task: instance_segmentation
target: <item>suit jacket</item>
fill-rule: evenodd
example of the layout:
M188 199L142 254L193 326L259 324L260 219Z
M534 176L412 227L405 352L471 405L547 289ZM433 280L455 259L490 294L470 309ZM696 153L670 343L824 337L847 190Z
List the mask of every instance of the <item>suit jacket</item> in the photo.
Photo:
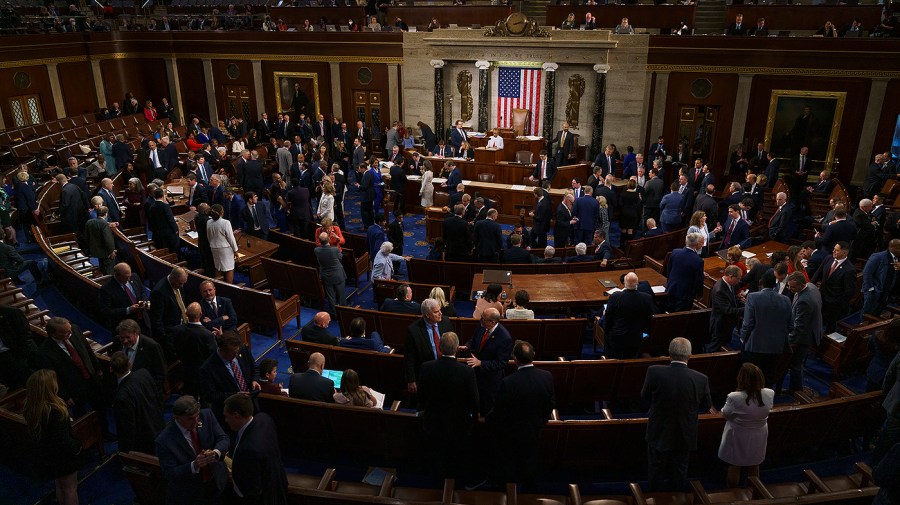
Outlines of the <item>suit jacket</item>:
M432 348L433 337L431 331L424 318L421 318L407 327L403 351L405 366L405 379L407 383L416 382L419 375L422 364L435 359L435 352ZM448 318L442 318L438 324L437 337L448 331L453 331L453 325Z
M665 190L663 180L658 176L647 181L645 188L644 203L644 207L649 208L659 208Z
M156 435L164 428L162 408L161 393L147 370L139 369L133 371L119 381L114 397L113 406L119 452L138 451L154 455Z
M478 326L474 334L466 344L471 354L481 360L481 366L475 368L475 371L483 412L489 412L497 392L503 379L508 362L511 358L513 342L509 332L502 324L498 324L494 330L481 345L487 330L482 326Z
M232 456L232 476L234 484L244 497L243 503L250 505L285 505L287 501L287 479L280 451L275 424L271 417L264 413L257 413L237 441Z
M179 159L177 149L174 143L170 143L165 149L158 149L160 163L165 170L167 174L178 165Z
M390 169L391 183L391 189L396 192L402 195L405 193L407 179L405 169L404 171L403 166L400 162L396 162ZM398 153L398 156L403 157L402 153Z
M89 392L100 387L98 375L100 370L98 361L95 354L91 350L80 330L76 325L72 325L72 336L68 339L91 376L87 379L83 379L80 371L70 355L65 351L51 338L46 338L38 348L35 361L38 368L47 368L55 371L57 375L58 389L58 396L65 401L72 399L77 403L87 398Z
M468 257L473 248L473 241L471 229L463 218L452 214L443 221L443 236L447 249L448 256L455 257Z
M660 219L660 223L669 225L670 226L678 226L682 221L681 211L683 199L682 195L676 192L670 192L663 197L659 205L661 212Z
M214 310L210 303L205 300L199 301L202 311L202 315L201 319L210 318L210 322L204 322L203 326L210 330L221 327L223 331L233 329L237 326L237 316L232 302L228 297L215 296L216 306L216 310ZM222 316L228 316L228 320L224 320Z
M871 290L881 297L892 291L897 277L892 265L892 256L889 250L885 250L871 255L864 266L862 292L864 293Z
M830 252L836 243L842 241L849 243L853 242L857 235L857 227L855 221L844 219L831 224L827 224L821 237L815 242L822 248Z
M690 305L691 301L702 291L704 262L694 250L687 248L680 248L673 251L666 265L666 272L667 282L666 291L670 299L682 306Z
M115 248L114 236L108 222L105 219L97 217L89 220L85 225L85 235L89 245L88 249L91 256L102 259L107 259L111 253Z
M448 158L453 156L454 149L451 145L446 145L442 148L438 145L433 148L431 152L433 156Z
M466 140L467 136L465 130L461 130L453 126L450 131L450 137L449 144L453 147L454 151L458 151L460 148L462 142Z
M193 324L187 323L177 326L174 331L177 355L182 364L184 379L184 389L185 394L199 395L199 368L216 350L216 340L212 333L200 324Z
M634 290L625 290L611 295L606 305L606 311L603 324L606 342L604 354L609 357L619 359L637 358L640 350L643 334L649 332L652 316L655 312L653 299L650 295Z
M322 376L315 370L309 369L302 373L293 373L289 382L289 397L328 403L334 403L333 395L335 391L334 383L332 380Z
M552 210L550 198L546 197L542 197L535 207L533 222L532 233L545 234L549 232L552 214Z
M310 198L309 189L299 185L292 188L287 194L287 200L290 209L290 213L288 219L295 222L303 221L310 222L314 219L310 202Z
M137 347L132 364L132 371L143 370L147 371L155 383L158 393L162 393L167 370L167 365L160 344L151 338L141 334L138 340ZM120 340L115 338L110 349L110 354L123 350L123 346Z
M878 231L872 222L871 216L860 209L856 209L853 214L853 222L855 223L857 230L856 236L853 242L853 248L852 255L855 257L865 257L872 253L875 249Z
M243 170L238 170L238 178L242 187L246 191L252 191L258 194L262 192L264 188L264 183L262 169L262 164L257 160L250 159L243 164Z
M339 248L331 246L325 247L320 246L313 249L318 262L320 278L324 284L343 284L346 280L346 274L342 265L342 254Z
M487 414L487 420L505 440L538 440L541 432L555 405L555 392L552 374L548 371L531 366L524 366L503 379L496 397L493 410ZM534 444L534 449L538 450L538 444Z
M782 354L787 347L788 337L791 327L791 301L786 297L769 288L763 288L762 290L748 294L743 314L743 322L740 332L740 338L743 344L743 349L749 352L771 354Z
M737 300L734 291L720 278L715 283L711 291L711 296L712 311L710 316L709 329L711 339L715 340L728 342L737 322L738 318L744 311Z
M473 237L474 235L475 252L477 257L482 258L489 258L499 259L499 254L503 247L502 230L500 224L493 220L485 219L475 223Z
M780 168L778 159L773 159L766 164L765 173L767 180L766 188L774 188L775 185L779 177Z
M454 167L452 171L449 174L446 181L448 193L452 195L458 192L457 187L462 181L462 176L460 171L458 167Z
M732 23L726 30L725 34L729 36L747 36L747 24L742 23L741 25L737 25L736 23Z
M349 338L341 338L338 346L347 348L365 350L384 353L389 353L391 349L385 346L379 332L372 332L363 337Z
M263 142L267 142L274 130L275 124L268 120L259 119L256 127L258 139Z
M150 230L154 235L154 241L158 240L157 234L161 237L166 236L166 237L177 236L178 232L178 227L170 207L165 201L155 201L149 208L148 213L148 226Z
M211 407L218 419L223 420L223 408L225 399L235 393L241 392L237 381L217 351L213 352L199 368L199 373L201 400L205 406ZM251 352L242 344L237 359L238 365L244 378L248 392L252 389L252 382L259 380L258 372Z
M815 285L808 283L802 291L795 294L792 309L792 329L789 335L791 344L804 345L810 347L818 346L823 332L822 299L819 290Z
M98 293L98 299L97 306L100 313L105 317L107 328L114 328L121 321L127 318L137 319L139 323L149 323L149 317L139 317L135 314L127 314L127 310L132 304L131 299L120 284L111 276L101 287ZM127 281L138 301L147 300L145 289L137 275L133 273L131 278Z
M793 204L786 203L771 217L768 225L770 238L775 241L786 242L793 237Z
M389 298L384 300L379 311L383 312L407 314L420 315L421 313L421 308L420 304L410 301L403 301L393 298Z
M359 190L363 193L362 202L367 203L371 203L375 201L376 194L375 187L375 177L372 172L372 170L365 170L359 183Z
M709 410L711 402L708 379L704 374L690 369L683 363L672 362L668 366L656 365L648 368L641 395L642 399L650 402L646 438L649 447L659 451L687 451L696 448L697 430L697 416Z
M60 220L66 231L78 234L82 232L83 223L87 220L87 214L88 202L81 190L76 185L67 183L61 189L59 208Z
M303 341L329 345L338 345L340 339L328 332L327 328L323 328L314 324L313 319L301 329L301 338Z
M424 425L426 433L430 436L437 436L441 434L452 433L459 435L468 435L478 415L479 401L479 393L474 370L465 364L458 362L449 356L423 363L418 383L418 411L424 411Z
M550 145L557 144L557 149L555 157L558 162L564 162L573 154L575 135L574 133L570 131L566 132L565 141L561 143L562 140L563 130L560 130L552 140L548 144L548 150Z
M194 474L191 469L191 464L196 458L195 448L190 445L175 421L169 422L156 438L156 452L166 484L166 505L192 505L204 502L204 488L202 475L198 472ZM228 470L223 459L229 449L230 441L210 409L200 409L200 418L203 427L196 429L201 450L218 450L221 455L220 460L210 464L213 486L220 492L224 489L228 476Z
M575 225L575 229L580 230L594 230L595 224L599 215L599 202L592 196L587 195L575 200L573 208L573 215L579 219Z
M104 189L100 189L97 194L99 196L103 199L103 205L109 209L109 213L107 217L107 222L119 222L121 219L121 213L119 205L114 195Z
M572 218L572 212L563 204L561 203L557 206L556 211L554 225L553 229L554 239L558 247L567 245L567 241L559 244L560 240L566 239L571 237L571 232L572 226L570 222Z
M723 240L720 249L726 249L734 245L740 245L743 249L749 245L744 243L749 240L749 226L745 220L739 218L735 224L734 230L728 236L728 231L732 225L732 218L729 216L723 227Z
M513 246L515 247L510 247L504 250L503 259L502 263L509 264L527 264L534 263L534 257L530 252L523 248Z
M749 30L748 35L752 36L765 37L769 36L769 31L767 26L759 27L759 24L755 25Z
M554 163L550 160L544 161L539 159L535 165L535 167L531 175L534 178L540 180L552 180L557 172L557 168ZM546 164L546 177L542 177L542 173L544 170L544 164Z
M829 273L835 261L832 255L828 255L811 278L811 283L816 283L821 282L820 288L820 292L823 303L828 305L845 304L854 297L856 286L856 270L852 261L847 258L829 275Z
M618 198L615 190L607 186L603 185L599 185L593 195L595 198L601 196L605 197L607 201L609 214L611 215L618 206Z
M152 337L163 345L167 353L171 352L174 330L182 321L182 314L174 292L167 278L163 277L154 287L150 295L150 320ZM186 306L186 301L182 298Z
M258 201L255 205L256 211L258 218L260 229L257 233L255 230L255 226L250 207L250 205L246 205L241 211L241 216L244 226L243 231L244 233L253 234L259 233L264 237L268 234L269 228L269 219L270 215L267 207L263 203L262 201Z

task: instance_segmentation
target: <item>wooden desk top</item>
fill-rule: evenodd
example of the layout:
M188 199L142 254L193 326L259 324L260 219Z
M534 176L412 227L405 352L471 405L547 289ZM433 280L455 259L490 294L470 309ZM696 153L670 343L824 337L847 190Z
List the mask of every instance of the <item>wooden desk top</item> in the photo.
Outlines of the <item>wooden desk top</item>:
M632 270L614 270L592 273L519 275L512 274L512 289L505 287L509 299L513 299L516 291L522 289L528 291L530 298L529 307L594 306L604 303L610 298L606 293L610 289L603 286L599 281L604 280L615 282L621 289L620 276ZM667 278L647 267L634 270L642 281L647 281L653 286L665 286ZM488 286L483 282L482 273L476 273L473 277L473 290L484 290ZM504 265L498 265L498 269L502 269ZM664 296L663 292L656 296Z
M764 264L769 262L768 254L777 251L786 251L789 246L785 244L774 241L768 241L746 249L745 252L755 253ZM704 259L704 271L717 280L722 274L723 269L728 265L722 258L715 254Z
M279 245L272 243L251 235L243 235L240 230L236 230L235 237L238 247L238 252L239 256L235 261L236 266L249 266L259 263L259 258L271 256L274 252L278 250ZM192 222L188 222L182 219L181 216L176 216L176 222L179 227L179 237L186 243L194 247L198 247L198 239L188 235L187 232L192 230Z

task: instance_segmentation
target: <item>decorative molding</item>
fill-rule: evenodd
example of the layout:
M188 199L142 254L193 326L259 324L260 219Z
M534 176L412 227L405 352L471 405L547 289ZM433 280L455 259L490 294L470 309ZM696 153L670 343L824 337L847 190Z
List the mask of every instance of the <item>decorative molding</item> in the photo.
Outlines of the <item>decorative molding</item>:
M41 66L51 64L82 62L88 61L88 56L72 56L70 57L60 57L22 60L0 61L0 69L21 67L34 66Z
M475 62L475 66L480 70L485 70L489 68L490 68L491 64L489 61L485 60L479 60Z
M543 64L542 62L526 61L498 61L494 62L495 66L500 67L532 68L541 68Z
M777 67L746 67L720 66L647 64L647 71L652 72L718 73L800 76L852 77L879 78L889 79L900 78L900 71L859 70L825 69Z
M446 63L444 60L434 59L436 60L430 60L429 64L435 69L438 69L443 68Z
M548 62L541 65L542 70L546 71L547 72L555 72L559 67L559 65L555 63Z
M598 73L603 74L607 73L611 68L610 65L606 64L597 64L593 66L593 70Z
M351 63L370 63L403 64L403 57L351 56L293 55L209 53L203 53L204 59L219 60L228 59L232 60L251 61L255 60L264 61L279 61L287 63L296 62ZM63 63L74 63L114 59L143 58L157 58L188 59L184 54L165 52L139 52L122 52L39 59L0 61L0 69Z

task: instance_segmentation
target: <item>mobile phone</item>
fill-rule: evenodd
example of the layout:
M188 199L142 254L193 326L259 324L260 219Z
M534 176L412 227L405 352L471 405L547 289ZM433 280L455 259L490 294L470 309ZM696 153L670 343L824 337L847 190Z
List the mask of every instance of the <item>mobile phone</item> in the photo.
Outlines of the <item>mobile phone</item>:
M507 294L504 290L501 294L501 299L505 300L507 298Z

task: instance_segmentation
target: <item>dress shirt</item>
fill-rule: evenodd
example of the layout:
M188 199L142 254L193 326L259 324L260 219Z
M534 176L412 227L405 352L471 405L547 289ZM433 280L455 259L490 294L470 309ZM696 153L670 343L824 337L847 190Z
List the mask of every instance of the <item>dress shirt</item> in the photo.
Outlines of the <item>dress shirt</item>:
M150 158L153 164L154 168L160 168L161 166L160 161L159 163L158 153L157 149L152 149L150 152Z
M201 452L203 449L194 447L192 435L190 430L185 429L182 425L175 421L175 423L181 433L186 440L189 446L196 452ZM196 465L196 461L191 461L191 471L193 474L197 474L201 471ZM220 451L217 449L213 449L217 456L217 459L221 459L222 456ZM199 429L203 427L201 425L194 429Z
M432 324L428 324L428 329L429 337L428 339L433 353L436 360L439 356L438 357L437 347L436 349L433 335L437 334L439 339L441 334L440 334L437 322Z
M504 149L504 139L500 136L491 136L487 144L487 148L493 148Z

